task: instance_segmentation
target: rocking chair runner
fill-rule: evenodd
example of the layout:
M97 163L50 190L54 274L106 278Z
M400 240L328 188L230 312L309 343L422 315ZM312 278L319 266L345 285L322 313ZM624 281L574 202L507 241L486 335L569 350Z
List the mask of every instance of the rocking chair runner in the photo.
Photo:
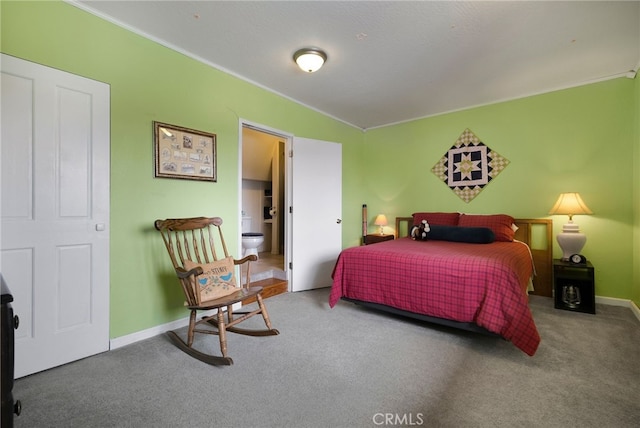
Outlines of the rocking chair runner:
M250 287L250 271L251 261L256 261L258 256L252 255L236 260L229 256L221 229L222 219L218 217L209 218L199 217L193 218L156 220L155 227L161 234L186 299L186 305L190 312L190 318L186 342L174 331L167 332L172 341L182 350L191 356L211 365L232 365L233 361L227 354L226 331L253 336L279 335L278 330L273 329L261 295L262 287ZM193 348L194 333L218 335L222 356L208 355ZM257 330L238 328L234 326L258 314L262 315L267 329ZM259 307L252 311L234 313L233 304L255 297ZM204 316L196 321L197 311L208 311L217 309L217 314ZM240 266L240 287L235 287L235 266ZM208 324L208 329L197 328L199 324ZM221 246L224 257L218 257L218 251ZM218 294L211 298L211 294L205 294L211 290ZM245 263L247 267L244 273L242 268ZM223 266L226 260L230 266Z

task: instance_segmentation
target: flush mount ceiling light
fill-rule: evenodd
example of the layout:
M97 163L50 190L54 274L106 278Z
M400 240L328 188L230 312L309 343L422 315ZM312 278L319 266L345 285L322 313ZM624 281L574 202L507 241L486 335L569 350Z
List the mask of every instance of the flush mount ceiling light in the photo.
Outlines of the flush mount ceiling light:
M310 73L314 72L321 68L327 58L326 53L319 49L315 48L304 48L295 52L293 56L294 60L303 71Z

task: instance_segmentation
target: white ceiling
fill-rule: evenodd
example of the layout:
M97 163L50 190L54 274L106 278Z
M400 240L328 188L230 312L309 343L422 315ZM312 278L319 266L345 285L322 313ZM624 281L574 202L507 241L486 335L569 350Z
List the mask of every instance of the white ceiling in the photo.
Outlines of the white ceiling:
M92 1L69 1L75 5L222 70L359 128L365 129L536 94L621 76L634 76L640 62L640 2L636 1L488 1L144 1ZM328 61L317 73L304 73L293 63L292 54L301 47L320 47L328 54Z

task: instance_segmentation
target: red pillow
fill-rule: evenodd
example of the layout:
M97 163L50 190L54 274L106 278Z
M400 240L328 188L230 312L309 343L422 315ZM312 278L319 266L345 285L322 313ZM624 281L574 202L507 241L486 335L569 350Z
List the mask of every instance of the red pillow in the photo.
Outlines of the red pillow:
M465 227L485 227L491 229L494 233L496 241L513 241L515 233L512 227L514 220L511 216L502 214L490 215L481 215L461 214L459 218L458 226Z
M412 214L413 220L413 225L419 225L423 220L427 220L430 225L451 226L457 226L460 214L456 212L452 213L438 212L418 212Z

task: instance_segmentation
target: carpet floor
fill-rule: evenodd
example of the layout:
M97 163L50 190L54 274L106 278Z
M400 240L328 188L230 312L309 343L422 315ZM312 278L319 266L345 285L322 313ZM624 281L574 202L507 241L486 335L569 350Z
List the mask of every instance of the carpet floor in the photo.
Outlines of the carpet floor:
M531 358L503 339L432 325L359 307L344 301L332 309L327 305L329 288L279 295L266 300L272 321L282 334L270 337L250 337L228 334L228 348L235 365L228 367L211 367L184 354L162 335L17 380L13 396L22 401L23 413L15 419L15 427L373 427L386 426L473 427L638 427L640 419L640 323L628 308L597 305L597 315L555 310L551 299L531 296L530 304L542 341L536 355ZM198 337L200 349L219 354L216 336Z

